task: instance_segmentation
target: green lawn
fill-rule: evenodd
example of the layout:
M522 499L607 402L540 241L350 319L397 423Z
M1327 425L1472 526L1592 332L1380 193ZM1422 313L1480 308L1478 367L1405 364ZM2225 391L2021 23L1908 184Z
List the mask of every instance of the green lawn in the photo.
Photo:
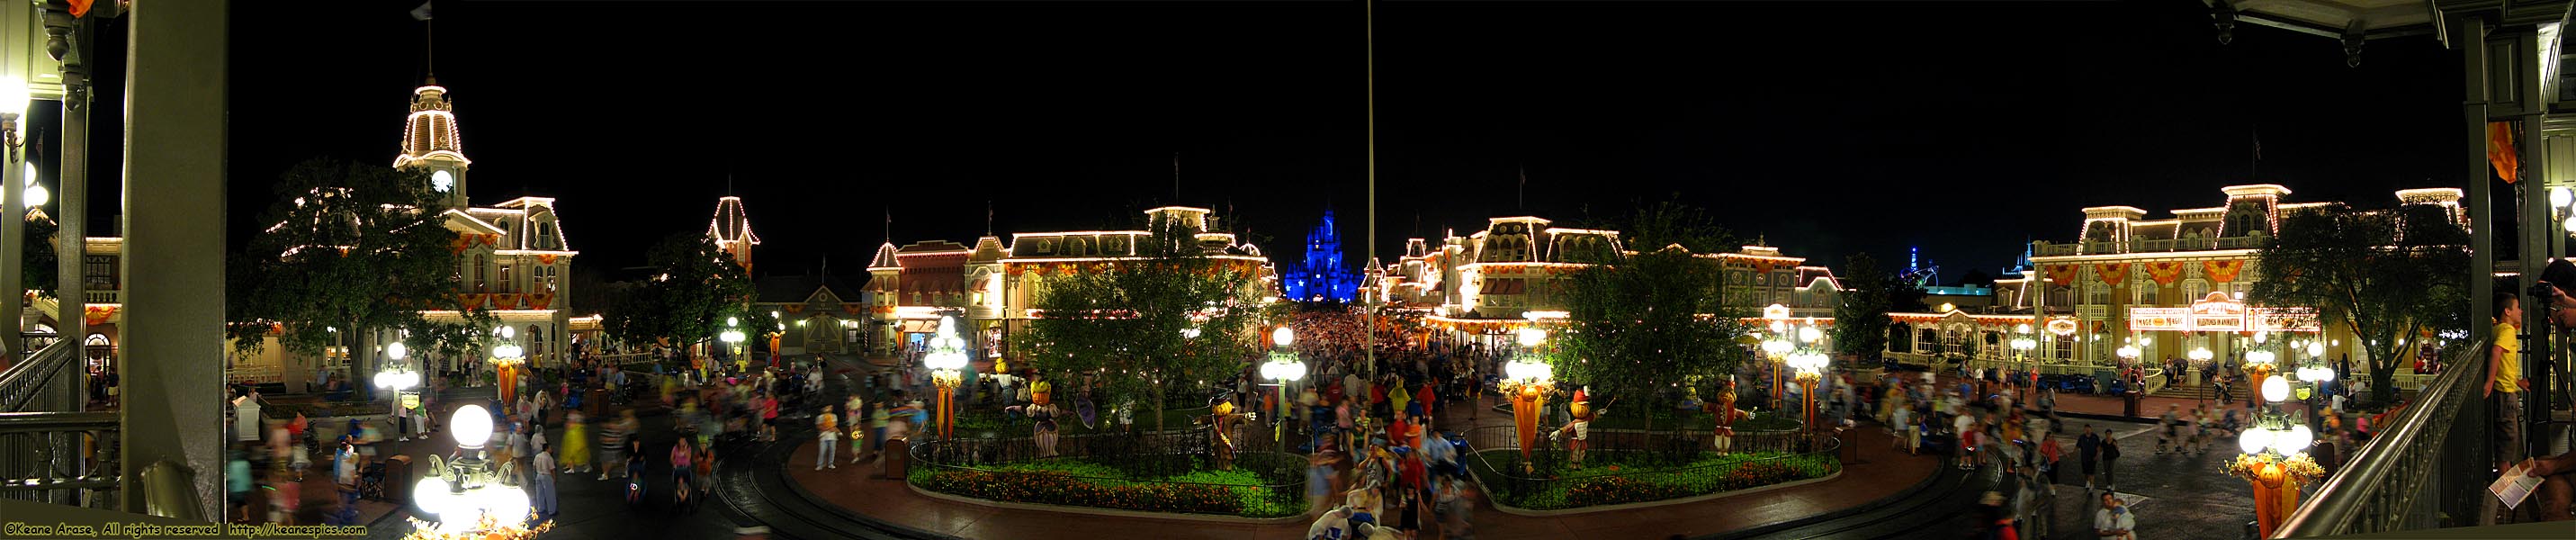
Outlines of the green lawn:
M1213 470L1203 461L1194 460L1191 473L1153 477L1134 476L1121 469L1082 458L1058 458L1035 461L981 466L974 469L923 469L910 476L910 481L924 489L989 500L1159 512L1237 515L1247 517L1278 517L1303 515L1307 510L1300 469L1281 469L1295 459L1269 464L1272 471L1280 471L1281 478L1265 479L1254 464L1243 463L1233 470Z
M959 437L972 438L996 437L1001 438L1019 438L1031 436L1034 423L1024 416L1016 419L1009 418L999 407L961 407L955 428ZM1061 435L1077 435L1113 431L1117 429L1114 413L1103 410L1095 427L1085 427L1078 416L1067 414L1056 416L1056 422ZM1164 413L1164 430L1189 429L1195 421L1211 413L1208 407L1169 410ZM1154 429L1150 411L1139 411L1136 420L1138 430L1150 431ZM1064 408L1070 413L1070 406Z
M1746 489L1825 476L1839 465L1828 455L1797 455L1774 452L1751 452L1720 455L1704 451L1680 463L1643 452L1594 452L1588 456L1585 470L1552 469L1563 459L1563 453L1535 455L1543 472L1533 476L1521 474L1518 450L1486 450L1464 460L1490 491L1495 503L1535 510L1549 510L1672 499Z

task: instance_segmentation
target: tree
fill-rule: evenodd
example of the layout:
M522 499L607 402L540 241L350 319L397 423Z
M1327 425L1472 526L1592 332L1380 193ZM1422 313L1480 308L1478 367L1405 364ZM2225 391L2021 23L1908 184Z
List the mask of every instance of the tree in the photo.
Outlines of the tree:
M1033 303L1040 313L1016 339L1015 349L1033 352L1027 361L1045 378L1068 390L1082 387L1065 383L1086 380L1109 404L1131 399L1153 406L1156 430L1161 430L1172 392L1227 376L1258 351L1262 338L1255 324L1263 315L1254 275L1233 270L1205 254L1187 226L1159 221L1149 225L1151 238L1138 247L1140 258L1103 263L1075 274L1045 277ZM1194 328L1198 337L1184 337L1185 330Z
M56 277L59 273L56 245L59 225L50 219L28 219L21 256L23 289L35 291L42 297L51 298L55 296L58 283Z
M1669 201L1639 209L1621 231L1630 252L1601 254L1609 258L1568 275L1557 293L1568 309L1567 329L1549 336L1555 344L1548 358L1558 379L1590 386L1593 396L1609 396L1611 403L1629 400L1650 404L1658 393L1685 383L1710 396L1750 354L1738 341L1747 332L1737 317L1749 315L1728 310L1715 261L1693 253L1717 253L1732 244L1730 235L1701 210Z
M666 238L648 251L647 263L658 271L647 281L629 285L603 313L603 328L612 336L629 343L650 343L665 338L682 347L710 342L726 329L723 321L728 317L746 318L751 316L750 303L756 290L746 271L703 234L680 233ZM757 335L761 326L742 326L746 335ZM757 321L740 321L751 325Z
M1834 310L1835 324L1830 330L1833 342L1840 353L1858 356L1871 366L1878 363L1887 344L1891 322L1888 315L1893 309L1899 288L1911 287L1892 272L1880 268L1873 257L1865 253L1848 255L1842 276L1844 289ZM1920 288L1915 288L1918 294L1915 298L1918 303Z
M2368 211L2331 207L2281 217L2278 234L2260 250L2252 270L2265 276L2248 293L2248 300L2259 305L2315 308L2322 324L2340 324L2352 329L2365 348L2374 401L2384 403L2393 399L2396 389L2390 379L2403 360L2397 340L2435 330L2467 330L2469 301L2464 277L2471 258L2466 249L2469 233L2450 218L2446 210L2430 205L2405 205L2394 210Z
M364 332L386 329L408 330L405 342L417 350L462 354L475 348L483 331L497 323L486 308L465 311L457 294L459 253L451 247L458 234L446 227L443 204L424 170L402 169L319 158L296 165L281 176L275 188L280 201L262 213L261 223L273 224L228 261L227 333L237 352L256 352L264 346L263 337L272 334L288 352L313 355L331 346L354 344ZM463 323L435 323L423 316L423 309L463 310ZM370 362L352 361L352 377L359 382L371 378Z

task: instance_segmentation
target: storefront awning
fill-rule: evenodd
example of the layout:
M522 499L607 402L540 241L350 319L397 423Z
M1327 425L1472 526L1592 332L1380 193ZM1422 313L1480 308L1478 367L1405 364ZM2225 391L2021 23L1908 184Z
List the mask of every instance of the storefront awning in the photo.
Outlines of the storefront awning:
M901 333L934 333L938 330L939 320L901 320L900 325Z

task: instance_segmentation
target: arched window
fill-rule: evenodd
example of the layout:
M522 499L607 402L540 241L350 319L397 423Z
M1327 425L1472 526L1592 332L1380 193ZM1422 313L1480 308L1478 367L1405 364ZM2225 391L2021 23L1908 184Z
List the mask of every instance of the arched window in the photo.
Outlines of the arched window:
M83 346L113 346L107 337L102 334L94 333L88 335L83 342Z

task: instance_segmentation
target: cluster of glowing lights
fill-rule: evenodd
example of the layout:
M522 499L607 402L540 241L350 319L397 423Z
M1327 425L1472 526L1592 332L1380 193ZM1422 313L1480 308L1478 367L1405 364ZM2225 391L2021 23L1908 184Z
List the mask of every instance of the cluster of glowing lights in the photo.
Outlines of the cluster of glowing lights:
M524 349L511 340L515 332L511 327L505 325L495 329L495 334L500 338L500 343L491 349L495 359L506 362L524 359Z
M2286 456L2300 454L2310 447L2314 440L2314 434L2305 424L2295 424L2287 429L2257 427L2248 428L2239 437L2240 450L2248 454L2261 454L2268 449L2278 454Z
M1306 375L1307 367L1292 353L1272 354L1271 360L1260 367L1261 374L1267 378L1285 383L1300 380ZM1288 327L1282 326L1272 332L1272 339L1278 347L1285 348L1294 343L1294 332Z

